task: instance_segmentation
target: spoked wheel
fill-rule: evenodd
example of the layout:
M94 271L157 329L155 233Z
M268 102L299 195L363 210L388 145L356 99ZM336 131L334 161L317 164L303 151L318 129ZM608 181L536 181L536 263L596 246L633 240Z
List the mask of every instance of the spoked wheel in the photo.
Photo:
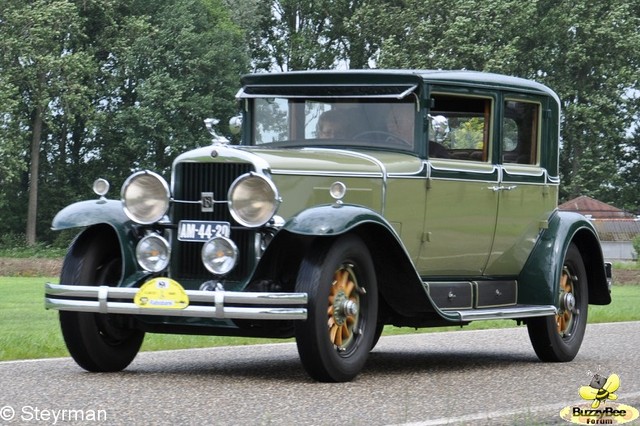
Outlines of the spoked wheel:
M571 244L566 253L559 284L558 301L558 313L554 316L530 319L527 323L528 332L534 349L540 360L548 362L564 362L573 360L578 352L582 342L587 322L588 304L588 293L587 276L583 261L579 251L575 245Z
M116 315L65 311L60 311L59 315L62 333L69 353L80 367L93 372L106 372L119 371L127 367L137 355L144 338L144 332L129 328L126 323L125 317ZM122 262L117 242L111 242L103 237L81 238L75 241L65 258L60 279L62 284L73 285L116 285L121 275Z
M351 380L360 372L366 361L375 336L378 301L377 285L373 264L366 246L357 236L347 235L331 242L315 245L313 250L303 261L297 278L296 291L308 293L308 319L297 323L295 333L298 350L303 366L310 376L318 381L331 382L342 382Z

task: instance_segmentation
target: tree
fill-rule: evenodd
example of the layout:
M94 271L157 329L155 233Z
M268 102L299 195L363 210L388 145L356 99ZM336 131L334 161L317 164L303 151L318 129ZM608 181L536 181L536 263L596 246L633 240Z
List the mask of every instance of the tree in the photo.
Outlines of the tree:
M50 116L64 112L64 103L73 101L74 91L83 89L75 83L86 68L88 57L81 52L74 51L72 47L75 39L82 36L80 31L81 23L74 5L66 0L47 1L43 0L36 0L30 3L15 1L9 2L3 11L0 29L0 42L3 53L1 66L5 85L14 88L19 103L11 105L12 109L4 111L5 121L18 130L11 133L11 138L22 139L19 133L29 134L28 148L19 151L26 152L29 164L29 191L26 227L26 239L28 244L34 244L36 240L38 185L41 141Z
M566 1L544 0L525 3L513 0L490 2L462 0L371 0L367 9L361 7L351 20L351 25L367 29L368 45L380 46L370 59L376 61L380 68L417 68L468 69L496 72L537 80L548 85L559 94L563 106L561 170L563 199L585 194L616 204L617 189L628 184L616 173L621 161L619 148L629 144L628 131L637 117L638 102L628 93L638 93L640 78L640 9L638 1L618 0L600 4L583 1Z
M362 0L270 0L257 3L258 28L249 31L252 44L252 57L255 70L266 70L289 71L309 69L329 69L345 65L357 59L356 48L357 40L352 41L353 31L348 31L346 27L349 20L363 2ZM252 0L245 0L240 3L245 5ZM357 67L363 66L358 62Z
M0 136L11 139L1 144L0 155L19 159L0 173L3 186L0 190L0 213L9 219L0 225L0 231L16 232L16 220L24 221L26 204L30 205L28 236L30 242L35 241L36 233L50 239L49 223L56 211L73 201L86 198L92 181L102 175L118 186L133 169L148 168L167 174L172 160L180 151L211 143L202 120L208 117L228 118L238 112L235 98L240 75L248 70L248 56L243 32L231 20L221 0L115 0L107 2L100 0L10 0L0 13L0 100L12 100L2 104L0 116ZM35 223L35 196L38 192L47 202L40 205ZM28 204L28 184L33 198Z

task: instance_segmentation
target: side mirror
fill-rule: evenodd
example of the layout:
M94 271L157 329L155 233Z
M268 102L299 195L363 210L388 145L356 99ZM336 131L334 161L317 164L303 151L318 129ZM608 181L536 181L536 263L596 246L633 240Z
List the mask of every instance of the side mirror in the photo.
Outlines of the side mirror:
M238 115L233 117L229 120L229 128L230 132L234 135L239 135L242 129L242 115Z
M448 134L450 130L448 123L448 119L442 115L438 115L434 116L428 115L428 118L430 123L429 136L429 140L431 141L440 143L444 141Z

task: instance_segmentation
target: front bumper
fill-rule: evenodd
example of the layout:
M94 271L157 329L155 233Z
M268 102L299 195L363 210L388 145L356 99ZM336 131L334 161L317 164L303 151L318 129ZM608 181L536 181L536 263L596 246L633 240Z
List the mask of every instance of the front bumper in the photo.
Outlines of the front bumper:
M133 300L139 289L118 287L62 285L45 283L45 308L66 311L89 312L105 314L153 315L157 316L196 317L223 319L284 320L305 320L307 316L307 293L300 293L235 292L218 290L212 291L185 290L190 302L189 306L183 309L147 308L136 305Z

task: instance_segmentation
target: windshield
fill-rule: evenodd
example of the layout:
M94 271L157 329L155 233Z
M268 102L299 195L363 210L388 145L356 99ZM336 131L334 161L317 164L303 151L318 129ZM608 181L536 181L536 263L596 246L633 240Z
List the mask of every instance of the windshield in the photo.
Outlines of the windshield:
M385 99L341 99L337 100L315 99L257 98L253 102L252 145L295 146L350 145L412 150L414 146L416 107L415 103Z

